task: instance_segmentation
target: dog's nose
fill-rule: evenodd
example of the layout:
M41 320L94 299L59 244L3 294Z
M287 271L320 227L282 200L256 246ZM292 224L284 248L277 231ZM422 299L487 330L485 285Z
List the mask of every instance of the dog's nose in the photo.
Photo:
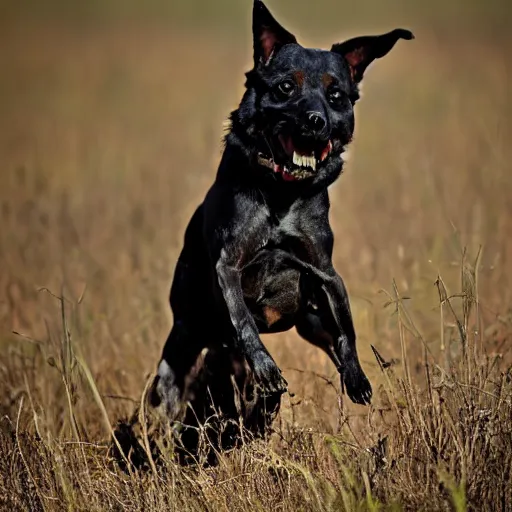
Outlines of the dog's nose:
M308 127L312 130L319 132L325 128L327 122L324 116L321 112L313 111L307 112L307 117Z

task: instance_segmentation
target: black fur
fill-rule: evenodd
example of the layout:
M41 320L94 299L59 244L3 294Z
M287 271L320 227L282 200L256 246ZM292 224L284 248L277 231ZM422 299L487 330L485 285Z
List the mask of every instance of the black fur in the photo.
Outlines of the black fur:
M301 336L325 350L339 371L343 386L351 400L360 404L370 404L371 387L359 363L348 297L343 282L332 265L333 235L328 219L329 201L327 189L342 173L342 154L354 131L354 105L358 98L358 84L369 62L386 54L399 38L412 39L411 32L399 29L382 36L358 38L332 47L331 51L304 48L297 43L295 37L278 24L261 1L255 0L253 13L254 67L247 75L246 90L238 109L231 114L231 128L225 140L225 148L215 181L187 227L183 249L176 266L170 297L174 321L151 392L151 404L162 407L169 419L195 425L203 422L215 411L238 423L239 415L254 434L262 432L279 407L280 395L288 388L280 370L260 340L259 333L278 332L295 327ZM251 407L243 409L233 391L233 381L242 394L248 390ZM205 347L209 350L200 373L191 371ZM293 150L300 159L305 155L315 159L308 161L309 166L293 164ZM197 436L189 431L188 450L198 444ZM217 445L234 446L236 433ZM193 410L184 406L187 401L191 402Z

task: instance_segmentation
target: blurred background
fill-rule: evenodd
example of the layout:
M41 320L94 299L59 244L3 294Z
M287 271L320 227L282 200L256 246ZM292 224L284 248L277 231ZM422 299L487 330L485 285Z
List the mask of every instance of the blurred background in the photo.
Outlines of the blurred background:
M130 411L143 390L148 374L155 369L172 320L167 298L185 226L213 180L221 152L224 121L243 95L244 72L252 65L250 0L182 1L146 0L42 1L1 2L0 8L0 413L15 416L20 396L30 393L31 400L43 409L48 428L61 433L67 422L64 382L55 365L64 333L61 302L52 295L62 296L68 332L87 362L113 422ZM268 0L267 5L279 21L306 46L325 47L353 36L385 32L399 26L413 31L417 38L411 42L400 41L387 57L374 63L365 76L363 96L356 109L356 134L343 177L331 188L331 219L335 232L335 265L345 280L350 293L363 365L374 383L378 408L381 377L370 344L389 361L402 357L392 300L402 295L413 323L404 334L412 358L421 361L423 339L434 355L440 353L442 331L448 347L456 323L448 313L441 318L436 280L441 276L458 309L461 281L476 265L478 278L469 288L479 299L475 333L490 351L508 357L512 318L512 190L511 7L509 1L446 0L442 1L368 0L356 2ZM293 419L305 426L330 426L337 396L324 379L335 379L336 372L321 352L291 333L263 338L298 398L286 398L283 418L293 409ZM77 391L79 424L92 435L101 429L96 406L85 391ZM353 414L365 414L365 409L353 405Z

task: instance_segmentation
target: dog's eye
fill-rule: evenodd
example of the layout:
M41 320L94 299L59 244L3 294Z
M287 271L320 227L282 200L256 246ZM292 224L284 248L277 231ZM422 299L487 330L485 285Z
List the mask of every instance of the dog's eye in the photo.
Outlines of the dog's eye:
M334 103L339 103L342 97L342 94L340 90L336 89L331 89L328 94L328 98L329 102Z
M279 83L277 88L280 94L286 97L291 96L293 93L295 89L295 85L293 81L289 80L282 81L284 82Z

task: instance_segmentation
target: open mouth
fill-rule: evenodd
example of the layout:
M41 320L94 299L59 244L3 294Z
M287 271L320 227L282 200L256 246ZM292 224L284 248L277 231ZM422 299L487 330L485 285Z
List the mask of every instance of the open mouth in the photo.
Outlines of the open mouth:
M276 162L273 158L268 157L261 153L258 153L258 164L268 168L277 173L281 174L284 180L289 181L300 180L310 178L316 175L317 171L321 164L329 155L333 149L333 145L331 140L324 144L309 145L302 145L299 147L294 142L291 136L285 136L281 134L278 137L280 144L284 153L286 162L280 163Z

